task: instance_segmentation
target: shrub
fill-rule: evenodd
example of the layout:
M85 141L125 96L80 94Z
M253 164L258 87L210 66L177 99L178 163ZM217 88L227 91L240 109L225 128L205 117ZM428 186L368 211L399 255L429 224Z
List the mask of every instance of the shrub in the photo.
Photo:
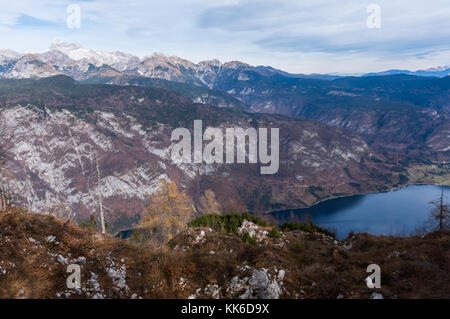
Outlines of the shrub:
M259 217L247 213L240 214L232 213L224 215L212 214L203 215L198 217L192 221L188 223L188 227L209 227L219 232L224 232L229 233L238 234L238 229L242 224L244 220L247 220L258 225L265 227L268 224Z
M241 240L245 243L252 245L256 245L257 243L256 244L256 240L253 236L252 238L248 232L243 232L241 236Z
M332 237L335 237L336 235L328 230L315 225L311 222L310 221L303 223L302 223L298 221L294 222L286 222L281 225L280 228L283 231L287 231L300 230L308 232L316 232L325 234Z
M89 220L90 221L81 221L79 224L80 227L87 229L96 230L97 226L97 222L94 215L92 214L91 213Z
M281 236L279 231L277 227L273 227L269 233L268 236L271 238L280 238Z

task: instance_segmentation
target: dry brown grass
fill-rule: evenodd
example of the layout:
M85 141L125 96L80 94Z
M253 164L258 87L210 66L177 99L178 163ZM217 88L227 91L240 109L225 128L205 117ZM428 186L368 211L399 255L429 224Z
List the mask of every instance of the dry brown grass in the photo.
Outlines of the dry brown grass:
M31 214L18 210L7 212L0 212L0 266L7 270L6 274L0 274L0 298L57 298L57 293L66 291L67 265L58 263L55 256L59 255L70 258L86 257L86 262L82 264L82 284L89 279L91 272L98 275L98 282L107 298L128 298L135 294L144 298L185 298L199 290L198 297L210 298L203 288L215 284L222 288L221 297L238 297L243 291L227 293L226 288L233 276L250 277L253 269L264 268L272 272L274 268L286 270L286 275L283 284L283 298L336 298L340 293L346 298L368 298L373 291L367 288L364 281L366 266L374 262L382 267L382 286L381 291L385 298L450 298L450 255L450 233L435 233L422 237L418 236L399 238L358 234L345 242L353 247L348 249L319 234L311 234L295 231L284 233L281 239L269 238L266 243L259 245L245 244L238 236L211 231L205 228L185 230L165 246L158 249L150 249L140 244L112 238L62 222L50 216ZM112 262L126 265L126 282L128 290L117 290L107 270ZM195 238L203 229L205 238L196 244ZM47 242L46 237L54 235L58 244ZM69 298L87 298L85 294L74 294ZM186 282L181 285L182 277Z

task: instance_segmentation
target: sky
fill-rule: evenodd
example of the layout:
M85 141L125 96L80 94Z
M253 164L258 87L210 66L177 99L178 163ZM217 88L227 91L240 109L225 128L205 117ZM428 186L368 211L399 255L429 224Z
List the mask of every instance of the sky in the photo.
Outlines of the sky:
M223 62L237 60L254 65L268 65L293 73L332 73L351 74L381 71L389 69L404 69L413 70L450 65L450 0L389 0L385 1L343 0L196 0L85 0L81 1L57 0L0 0L0 49L11 49L23 52L45 51L54 39L79 43L88 48L110 51L122 51L142 57L156 52L179 56L197 63L203 60L217 59ZM80 10L80 27L73 27L73 11L68 10L69 5L77 5Z

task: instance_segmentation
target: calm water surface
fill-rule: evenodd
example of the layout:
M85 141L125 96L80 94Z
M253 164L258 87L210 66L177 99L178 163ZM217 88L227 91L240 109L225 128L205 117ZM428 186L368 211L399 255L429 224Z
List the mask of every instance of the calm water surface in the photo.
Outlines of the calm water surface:
M407 235L413 233L416 228L423 226L429 212L432 207L429 202L438 198L443 190L446 201L450 201L450 187L431 185L410 185L401 189L384 193L351 196L329 200L305 209L297 209L271 213L278 223L282 223L286 221L301 221L308 217L316 224L336 232L339 238L346 237L349 232L366 232L374 234L397 235Z

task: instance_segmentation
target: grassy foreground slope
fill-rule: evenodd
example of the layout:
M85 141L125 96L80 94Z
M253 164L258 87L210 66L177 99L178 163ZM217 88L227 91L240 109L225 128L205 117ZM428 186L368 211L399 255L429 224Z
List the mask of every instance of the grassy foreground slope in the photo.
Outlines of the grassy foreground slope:
M215 231L207 227L187 228L159 250L151 250L135 242L117 239L65 223L47 215L29 214L19 210L12 210L0 213L0 298L240 298L368 298L375 292L366 286L364 279L368 276L365 268L373 262L381 266L381 289L375 290L386 298L450 298L450 233L433 233L423 237L418 236L398 238L357 234L343 241L336 241L333 237L320 233L299 231L280 232L277 238L270 237L266 228L244 221L248 231L254 231L254 242L246 243L236 234ZM78 264L81 268L81 289L66 289L67 268L68 264Z

